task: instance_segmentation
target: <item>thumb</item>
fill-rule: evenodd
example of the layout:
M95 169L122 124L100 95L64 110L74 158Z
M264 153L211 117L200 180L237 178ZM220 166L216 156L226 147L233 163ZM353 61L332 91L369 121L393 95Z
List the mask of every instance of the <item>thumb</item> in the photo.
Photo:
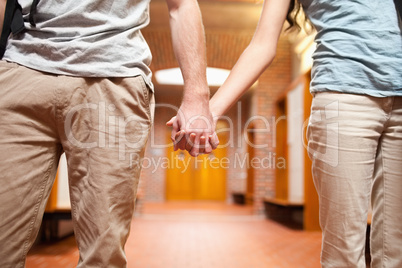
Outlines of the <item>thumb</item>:
M172 117L166 124L168 126L173 126L173 123L176 118L176 116Z

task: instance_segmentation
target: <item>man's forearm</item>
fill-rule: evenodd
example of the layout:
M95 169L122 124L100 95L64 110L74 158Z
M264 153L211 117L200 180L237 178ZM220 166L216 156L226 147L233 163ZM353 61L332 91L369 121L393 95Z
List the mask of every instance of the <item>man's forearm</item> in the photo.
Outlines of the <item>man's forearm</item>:
M205 35L202 23L201 14L196 0L167 0L170 14L170 24L172 35L173 48L181 70L184 82L184 93L183 100L177 115L169 124L173 126L171 137L173 141L177 140L176 133L183 133L184 137L179 139L174 149L187 150L192 156L196 156L200 153L210 153L218 142L217 136L214 132L215 126L209 106L209 90L206 75L206 60Z
M193 0L183 0L178 6L170 6L170 23L172 35L173 48L183 76L184 82L184 102L189 99L193 100L198 98L209 99L209 89L207 85L206 74L206 59L205 36L200 12L197 1Z

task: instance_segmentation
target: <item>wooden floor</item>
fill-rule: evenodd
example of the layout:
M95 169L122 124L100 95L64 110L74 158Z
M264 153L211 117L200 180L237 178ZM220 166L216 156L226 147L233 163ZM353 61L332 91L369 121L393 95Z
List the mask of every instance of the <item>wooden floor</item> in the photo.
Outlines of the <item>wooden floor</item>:
M321 232L307 232L290 229L277 223L252 214L252 208L247 206L226 205L222 203L196 202L169 202L158 204L147 203L140 206L132 223L131 234L126 246L128 268L252 268L267 267L274 268L278 267L307 268L320 267L319 261L321 238ZM73 236L56 243L37 245L31 250L27 259L26 267L30 268L63 267L61 268L75 267L78 259L78 252Z

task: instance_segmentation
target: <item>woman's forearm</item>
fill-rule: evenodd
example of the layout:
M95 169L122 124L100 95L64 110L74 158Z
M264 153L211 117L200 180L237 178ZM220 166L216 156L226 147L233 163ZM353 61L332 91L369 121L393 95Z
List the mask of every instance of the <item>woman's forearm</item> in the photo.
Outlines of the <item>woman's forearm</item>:
M279 39L289 6L290 0L265 0L262 12L256 31L250 44L242 54L233 68L228 78L221 87L214 95L210 102L210 108L214 116L221 116L249 89L257 80L264 71L271 63L275 57L277 44Z
M221 116L226 113L229 108L234 105L237 101L257 80L263 72L271 63L275 56L275 48L270 49L266 46L251 43L247 49L243 53L232 70L228 78L221 87L210 100L210 108L214 116Z

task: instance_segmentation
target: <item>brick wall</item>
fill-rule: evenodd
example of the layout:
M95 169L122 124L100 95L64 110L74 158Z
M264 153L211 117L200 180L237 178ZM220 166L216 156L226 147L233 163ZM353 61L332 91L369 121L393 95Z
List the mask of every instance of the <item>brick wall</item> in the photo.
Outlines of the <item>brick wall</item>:
M263 204L262 202L264 197L275 197L275 170L278 166L279 161L275 156L275 130L274 123L277 119L275 116L275 103L279 96L283 91L291 82L291 75L290 68L291 64L290 47L290 42L284 37L280 39L277 50L277 56L272 64L262 75L259 80L258 88L257 88L253 99L253 103L256 107L256 114L267 119L270 124L269 133L255 133L256 144L266 145L266 148L256 149L255 153L257 158L265 159L268 157L271 161L271 167L265 162L264 167L256 168L255 173L255 182L254 205L256 211L261 213L263 209ZM258 128L265 128L264 124L261 120L256 122Z

